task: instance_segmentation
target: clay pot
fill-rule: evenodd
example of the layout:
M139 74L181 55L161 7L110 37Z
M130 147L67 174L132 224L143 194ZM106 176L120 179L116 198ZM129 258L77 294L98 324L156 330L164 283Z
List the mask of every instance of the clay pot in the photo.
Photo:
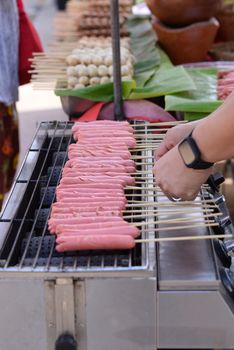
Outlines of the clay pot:
M208 21L196 23L182 28L171 28L166 26L156 19L153 20L153 27L158 37L159 43L161 47L165 50L174 64L179 64L197 62L205 60L208 51L212 44L214 40L219 27L219 22L214 18L212 18Z
M216 16L220 24L219 35L220 39L226 41L233 41L234 39L234 29L233 31L234 25L234 12L233 5L225 5L227 6L223 6L219 12L218 10L217 16Z
M207 20L214 16L219 9L221 8L222 0L146 0L146 2L151 11L159 20L168 25L173 26L179 26L188 25L193 23Z

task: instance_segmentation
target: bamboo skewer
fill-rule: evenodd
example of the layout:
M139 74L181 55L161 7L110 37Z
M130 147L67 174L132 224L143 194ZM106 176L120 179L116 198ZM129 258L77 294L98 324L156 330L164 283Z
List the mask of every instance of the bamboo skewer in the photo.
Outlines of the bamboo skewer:
M140 218L153 217L159 215L160 217L169 215L171 216L184 214L183 215L193 214L195 212L193 211L176 211L172 212L168 211L163 212L155 210L156 211L150 211L145 213L145 214L129 215L124 215L124 219L135 219ZM209 214L204 214L206 215L210 215L210 217L217 217L223 215L220 213L214 213L213 209L207 209L203 211L201 211L200 217L204 217L203 213L205 213L209 212Z
M170 206L189 205L195 207L200 206L204 204L210 203L214 203L213 202L212 200L203 200L201 201L190 204L192 203L188 201L174 202L170 202L166 201L162 202L150 202L144 201L146 202L138 201L138 202L136 201L133 205L132 203L125 205L128 207L135 207L139 206L144 207L153 207Z
M137 222L130 223L133 225L137 227L144 226L153 225L157 225L174 224L172 225L189 223L200 224L212 224L214 223L218 225L218 223L214 220L203 220L203 218L201 215L200 217L192 218L179 218L163 220L164 219L152 221L146 222L147 221L140 222L135 223ZM209 216L205 217L208 219L211 217ZM174 226L172 226L176 228L178 227Z
M152 229L152 228L143 229L143 232L159 232L159 233L163 231L170 231L183 230L197 228L214 227L216 227L220 225L217 223L207 223L209 224L203 223L198 224L184 225L178 226L174 226L162 227L158 228L156 227Z
M139 209L133 209L133 208L137 208L133 206L134 207L132 208L126 209L122 212L127 214L132 213L131 216L132 218L134 213L152 213L152 210L148 209L141 208ZM203 211L204 212L208 211L206 210L211 210L218 209L218 206L216 205L204 205L203 207L202 205ZM160 208L161 211L161 208L166 208L168 211L168 207L170 207L170 205L166 206L166 205L162 206ZM200 212L201 208L200 206L195 206L197 207L191 207L194 209L199 209ZM163 215L163 210L162 213L161 215ZM173 204L171 207L173 208ZM181 208L183 208L182 206ZM177 207L176 209L178 209ZM185 210L187 210L186 208Z
M154 243L180 241L205 240L218 239L229 238L233 238L233 235L229 234L220 234L222 235L217 235L191 236L170 237L159 238L147 239L137 239L136 238L135 243Z

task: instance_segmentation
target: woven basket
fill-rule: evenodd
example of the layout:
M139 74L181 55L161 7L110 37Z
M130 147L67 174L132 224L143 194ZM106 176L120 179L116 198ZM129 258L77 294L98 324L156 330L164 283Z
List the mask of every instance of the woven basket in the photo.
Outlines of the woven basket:
M234 41L230 41L230 42L221 43L217 44L214 44L209 51L210 54L214 60L219 61L221 60L226 61L234 61Z

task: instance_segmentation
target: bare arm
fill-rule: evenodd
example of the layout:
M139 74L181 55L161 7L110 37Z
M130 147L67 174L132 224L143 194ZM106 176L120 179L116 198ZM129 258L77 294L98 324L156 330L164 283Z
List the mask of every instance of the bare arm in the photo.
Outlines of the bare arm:
M234 91L231 96L226 100L222 106L208 117L202 120L196 124L193 133L193 137L196 141L201 151L203 160L211 162L215 162L233 157L234 155ZM188 168L184 165L183 161L179 153L177 145L169 150L164 143L162 150L162 156L158 157L154 169L156 184L160 186L164 192L169 197L177 197L186 200L193 200L199 192L201 186L207 179L212 172L212 168L201 170L196 170ZM173 142L178 143L177 133L172 130L170 135L173 136ZM184 128L182 132L188 132ZM167 141L164 140L162 144ZM187 136L185 134L183 138Z
M193 133L193 137L196 141L202 154L202 159L208 161L212 162L216 162L234 157L234 91L220 108L213 113L208 117L202 120L195 128Z

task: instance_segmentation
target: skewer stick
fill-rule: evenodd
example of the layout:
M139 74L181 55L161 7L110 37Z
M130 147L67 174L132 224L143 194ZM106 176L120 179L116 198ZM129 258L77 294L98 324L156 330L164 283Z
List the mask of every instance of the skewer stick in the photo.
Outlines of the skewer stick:
M140 123L135 124L134 127L135 128L141 127L145 128L145 125L150 126L172 126L181 124L185 124L188 122L186 121L172 121L170 122L164 122L146 123L144 124L143 122L142 124Z
M133 214L141 212L140 213L146 212L145 213L153 212L149 209L143 209L145 208L140 209L136 209L135 207L127 209L126 209L122 212L125 213L132 213L131 216L131 218ZM218 209L218 206L216 205L203 205L202 208L205 213L207 210L211 210ZM201 207L199 206L192 206L193 210L196 209L202 210L201 209ZM161 206L160 209L165 208L168 210L168 207L170 207L170 205L166 206L165 204L165 206ZM181 210L183 207L182 205ZM172 206L171 206L172 208L174 207ZM175 209L178 210L178 208ZM162 214L163 216L163 211ZM186 208L185 210L187 210Z
M233 238L233 235L229 234L224 234L222 235L213 235L195 236L189 236L173 237L169 237L150 239L139 239L135 240L135 243L154 243L179 241L199 240L205 240L218 239L229 238Z
M156 202L150 202L144 201L146 202L138 201L134 202L136 203L132 203L125 205L128 207L138 207L136 206L145 207L152 207L171 206L178 206L189 205L195 208L195 207L200 206L204 204L212 203L212 201L210 200L201 200L203 201L196 202L191 205L191 202L187 201L177 202Z
M176 226L160 227L161 228L145 229L142 231L147 232L152 232L171 231L182 230L194 228L212 227L219 226L219 224L217 223L210 223L208 224L203 223L199 224L187 225Z
M156 210L154 211L149 211L144 214L143 213L134 215L124 215L124 219L133 219L150 217L155 216L160 213L160 217L169 215L172 216L177 215L181 215L193 214L194 212L194 210L188 211L190 210L178 211L172 211L174 212L166 211L164 212ZM214 214L213 209L207 209L203 211L201 211L201 218L204 212L205 213L209 212L211 217L221 216L223 214L221 213L215 213Z
M156 129L156 131L161 133L162 132L166 132L170 129L165 127L165 128L158 127L160 128ZM148 130L147 128L147 133L143 134L142 132L142 134L145 138L148 134L149 136L151 131L153 131L149 128ZM161 134L154 134L156 136ZM135 133L137 131L136 129ZM149 126L151 125L150 123Z
M152 225L165 225L172 224L174 225L179 224L183 224L190 223L206 225L209 224L217 224L218 226L218 223L213 220L205 220L207 221L202 220L202 217L198 217L194 219L190 218L180 218L164 220L157 220L149 222L145 222L131 223L131 225L133 225L137 227ZM174 229L178 228L175 226L173 226ZM161 229L160 227L159 230ZM150 230L152 230L151 228ZM180 227L181 229L181 226Z

